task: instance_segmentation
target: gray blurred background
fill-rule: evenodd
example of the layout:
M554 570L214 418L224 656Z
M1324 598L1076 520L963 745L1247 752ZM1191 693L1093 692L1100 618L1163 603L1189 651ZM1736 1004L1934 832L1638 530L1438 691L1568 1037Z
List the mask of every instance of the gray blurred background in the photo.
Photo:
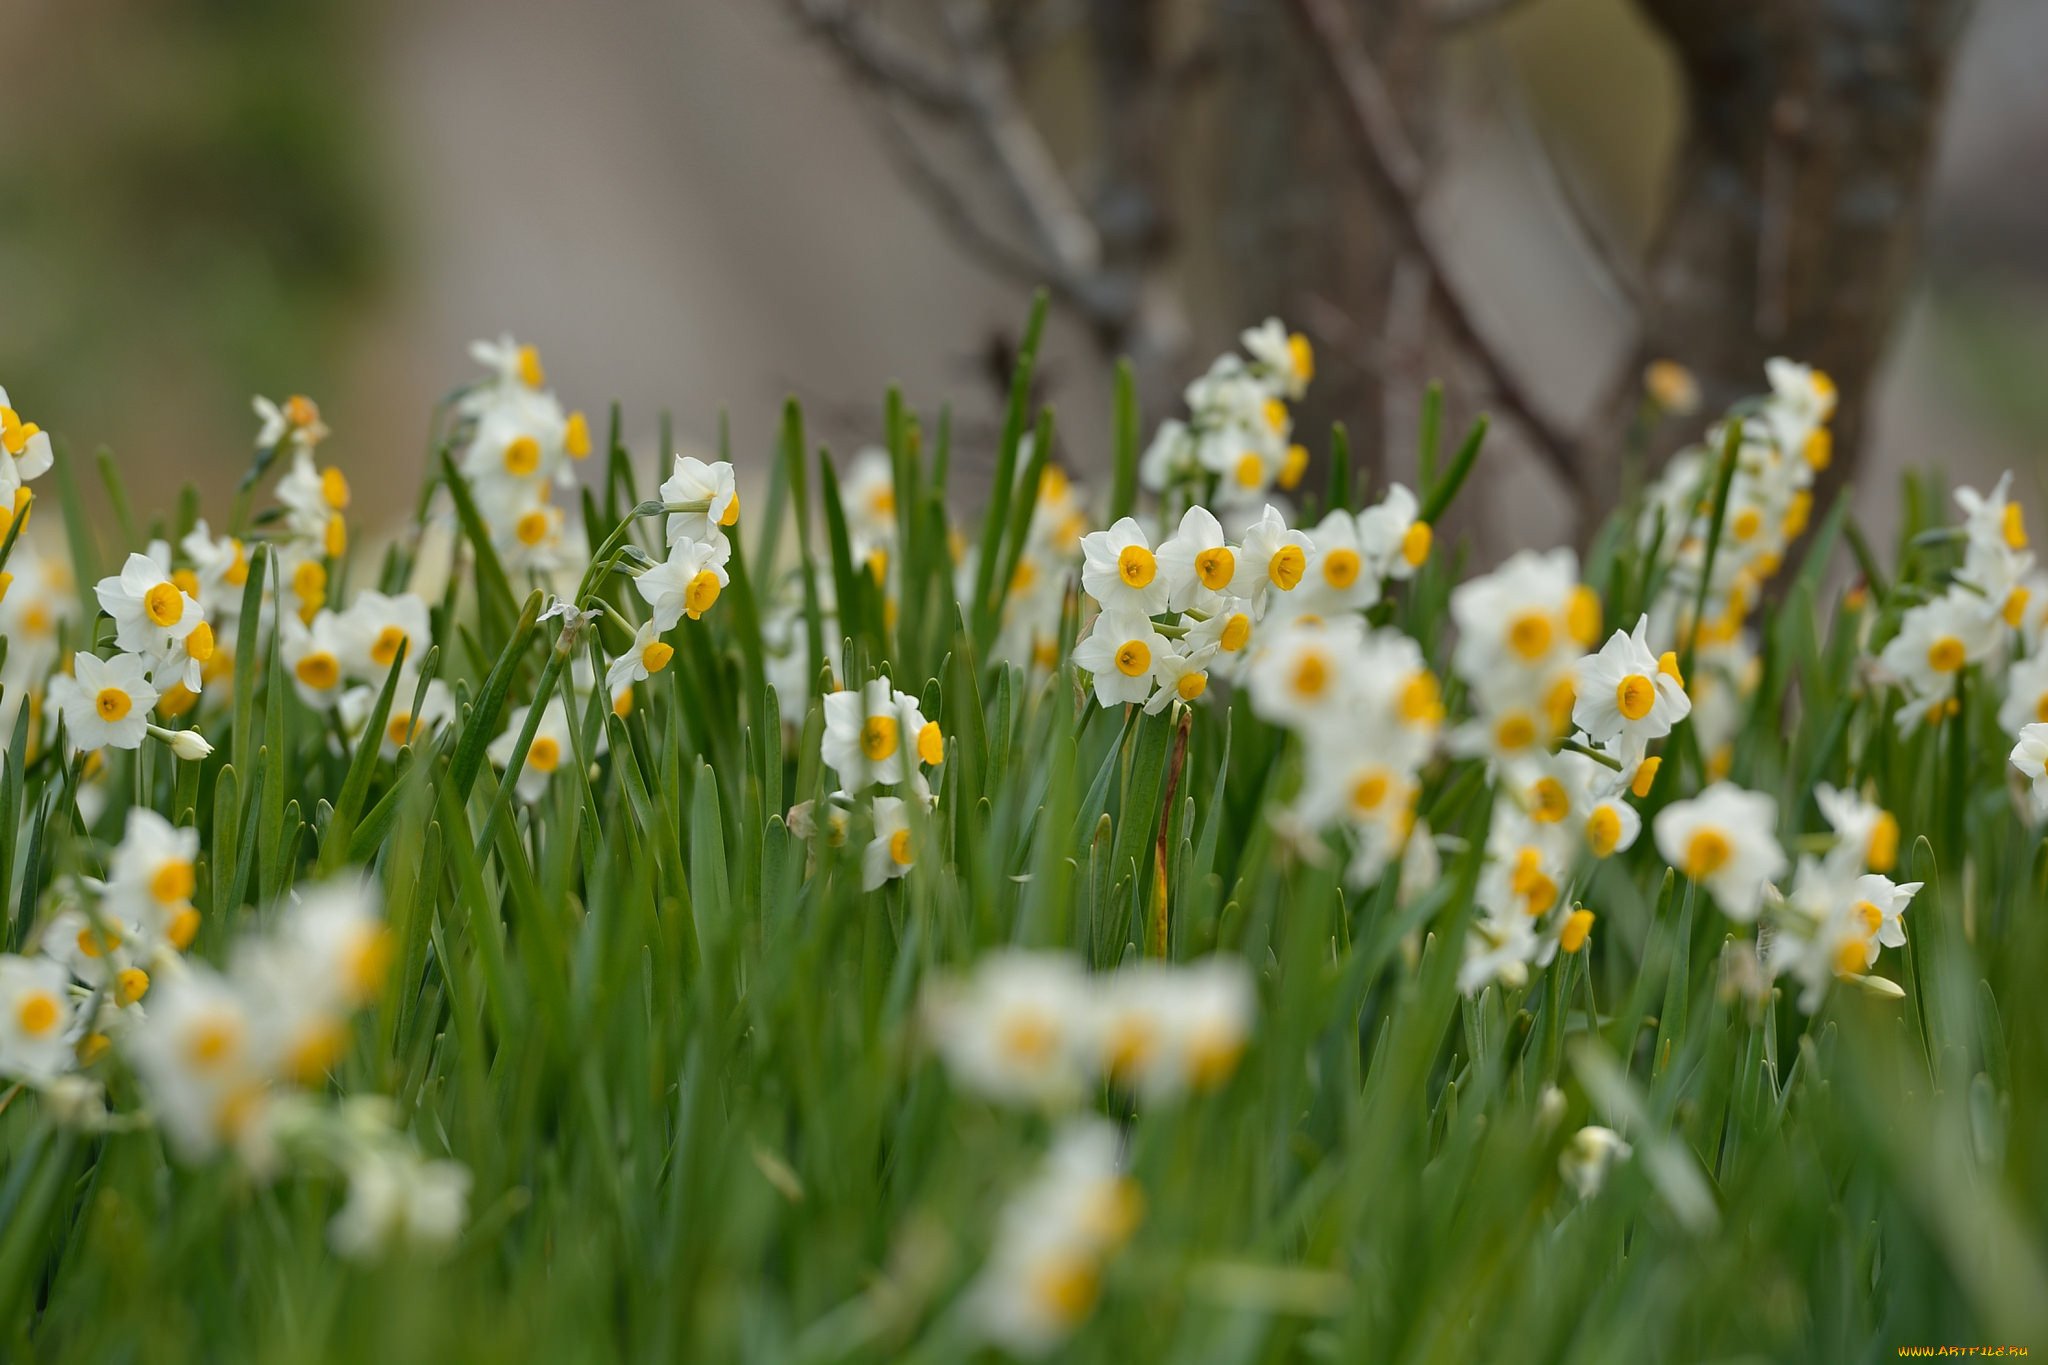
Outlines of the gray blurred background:
M9 111L0 128L0 374L21 410L83 451L111 444L145 505L163 506L187 477L218 499L247 460L250 393L314 395L371 517L403 508L420 477L430 405L471 372L464 343L508 329L540 346L554 389L595 416L617 398L629 440L651 462L658 412L672 411L679 440L708 441L727 407L741 467L766 459L782 395L796 392L835 451L873 439L889 381L926 412L953 404L969 469L985 457L996 396L1034 275L1057 287L1043 386L1062 423L1061 457L1082 480L1105 483L1110 355L1134 355L1150 425L1239 328L1275 312L1316 338L1321 372L1305 418L1318 432L1340 417L1382 475L1411 470L1415 399L1424 378L1445 378L1456 414L1507 411L1468 525L1490 552L1580 535L1607 499L1641 361L1666 354L1697 367L1711 398L1760 384L1755 361L1778 350L1819 359L1844 382L1846 458L1862 510L1882 533L1902 467L1935 463L1962 481L2014 466L2034 493L2048 415L2047 7L2035 0L1734 0L1707 6L1676 0L889 0L444 0L290 5L239 0L10 0L0 11Z

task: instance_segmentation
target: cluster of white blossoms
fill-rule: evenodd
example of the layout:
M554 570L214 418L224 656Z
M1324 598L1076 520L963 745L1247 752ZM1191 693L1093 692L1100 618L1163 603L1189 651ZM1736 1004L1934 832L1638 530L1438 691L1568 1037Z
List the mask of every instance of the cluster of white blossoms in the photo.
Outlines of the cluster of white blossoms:
M2003 683L2004 695L1998 714L2001 727L2016 737L2026 724L2048 718L2048 609L2048 576L2036 571L2020 503L2008 496L2013 476L2007 472L1987 495L1966 487L1954 493L1964 519L1945 539L1961 545L1961 560L1947 576L1945 591L1904 610L1895 633L1876 655L1879 674L1900 689L1902 700L1893 717L1902 737L1956 713L1964 671L1974 666L1993 686Z
M1105 974L1089 974L1073 954L1009 949L986 954L965 977L941 979L927 986L921 1002L923 1033L958 1086L996 1101L1067 1113L1106 1084L1131 1095L1141 1110L1221 1087L1234 1072L1249 1043L1256 1000L1251 973L1239 958L1216 955L1180 965L1144 960ZM1004 1203L989 1258L969 1293L968 1304L983 1335L1012 1352L1037 1356L1055 1347L1086 1319L1096 1303L1106 1260L1135 1231L1144 1203L1135 1182L1120 1169L1118 1128L1096 1117L1064 1118L1039 1173Z
M869 829L862 856L862 884L869 892L908 873L917 860L921 839L928 837L922 825L937 801L925 771L944 762L947 742L939 725L923 716L918 699L893 687L887 678L877 678L856 689L840 689L825 696L821 758L840 781L819 813L808 802L791 811L791 829L803 838L822 833L834 846L844 842L851 827L851 812L865 793Z
M1334 508L1308 531L1291 528L1280 508L1268 504L1240 537L1229 536L1215 514L1200 505L1187 508L1174 532L1157 544L1135 517L1082 537L1082 585L1100 612L1073 652L1074 663L1090 675L1096 699L1104 706L1136 704L1156 714L1176 702L1192 703L1206 692L1212 674L1237 682L1275 647L1268 640L1292 639L1375 605L1387 580L1409 578L1427 557L1432 535L1411 492L1395 484L1379 504L1356 514ZM1272 718L1318 710L1339 692L1337 675L1309 673L1300 679L1309 685L1297 698L1271 692Z
M1310 458L1305 447L1293 441L1293 424L1287 403L1300 400L1314 374L1314 351L1305 335L1289 332L1278 319L1270 319L1240 336L1246 356L1226 352L1184 392L1188 418L1164 421L1140 461L1140 480L1147 489L1159 494L1175 488L1209 488L1218 507L1255 509L1266 503L1273 489L1291 490L1299 484Z
M1106 1259L1125 1244L1143 1218L1144 1200L1136 1182L1119 1168L1120 1130L1104 1119L1070 1119L1058 1131L1038 1173L1006 1199L998 1215L989 1257L968 1292L966 1305L983 1338L1018 1356L1041 1356L1059 1347L1089 1316L1099 1301Z
M564 511L553 502L554 491L574 484L573 463L587 458L592 448L588 421L581 411L566 411L546 385L545 371L536 349L504 334L498 340L473 342L470 355L488 371L488 378L466 390L457 400L459 467L490 530L494 549L508 570L549 571L576 557L578 547L564 544Z
M326 1163L348 1175L351 1196L331 1228L337 1250L374 1256L397 1236L431 1247L453 1239L464 1219L469 1174L456 1162L424 1162L373 1104L329 1101L324 1089L349 1050L351 1016L380 992L391 967L392 943L371 890L358 882L335 882L296 893L268 929L247 932L232 945L225 972L185 955L202 921L192 903L199 836L141 808L132 809L103 881L84 878L62 885L28 955L0 954L0 1076L41 1091L53 1109L76 1126L110 1128L153 1120L186 1159L204 1160L225 1147L266 1180L291 1163ZM113 1115L106 1107L106 1070L116 1055L139 1077L149 1107L140 1115Z
M1652 638L1692 649L1690 691L1696 710L1692 723L1710 772L1724 774L1732 758L1730 747L1759 674L1755 644L1745 627L1766 583L1782 569L1787 549L1806 529L1812 515L1814 478L1832 462L1832 435L1828 425L1837 401L1836 387L1826 373L1780 357L1765 364L1769 393L1738 406L1726 419L1709 427L1704 441L1675 453L1648 492L1637 523L1638 544L1655 562L1668 567L1649 610ZM1712 534L1716 487L1724 451L1739 422L1739 434L1718 539Z

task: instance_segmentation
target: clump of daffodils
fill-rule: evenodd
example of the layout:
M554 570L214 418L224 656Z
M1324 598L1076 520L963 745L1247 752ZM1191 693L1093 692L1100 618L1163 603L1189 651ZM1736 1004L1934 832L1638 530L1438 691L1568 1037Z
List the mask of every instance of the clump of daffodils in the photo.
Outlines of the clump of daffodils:
M1830 421L1838 399L1833 381L1819 370L1780 357L1766 363L1767 393L1744 403L1706 430L1704 441L1676 452L1648 492L1635 528L1638 547L1663 570L1659 591L1649 607L1652 637L1681 652L1690 649L1694 727L1712 772L1726 772L1758 673L1756 648L1745 626L1767 584L1783 567L1787 551L1812 519L1814 478L1833 460ZM1726 472L1726 497L1716 499L1717 483Z
M1071 954L1010 949L986 955L965 975L929 985L922 1003L923 1031L958 1086L999 1102L1071 1112L1088 1093L1107 1085L1134 1097L1141 1111L1220 1087L1236 1069L1249 1041L1256 999L1249 971L1239 959L1216 956L1181 965L1146 960L1106 974L1088 974ZM1115 1126L1097 1117L1065 1117L1038 1174L1009 1196L999 1214L991 1250L965 1302L983 1337L1018 1355L1040 1355L1058 1346L1091 1314L1098 1300L1108 1259L1135 1231L1144 1207L1142 1192L1118 1160L1123 1138Z
M2048 577L2035 570L2021 505L2010 497L2011 473L2006 473L1988 494L1964 487L1955 492L1963 521L1941 538L1961 549L1960 560L1947 571L1945 591L1907 607L1875 659L1880 676L1898 688L1902 699L1893 716L1902 737L1954 714L1959 707L1958 691L1967 670L1975 668L1989 680L2004 683L1999 723L2011 735L2048 715L2048 649L2043 648L2043 626L2048 623Z
M463 1223L468 1176L456 1162L423 1162L372 1101L328 1101L326 1090L353 1047L352 1016L381 994L392 967L392 942L371 888L356 881L333 882L297 893L266 928L243 933L230 947L223 970L188 954L202 918L191 902L198 832L177 829L152 811L135 809L104 881L81 882L64 892L27 955L0 954L0 1076L45 1092L53 1110L88 1128L155 1124L183 1158L201 1162L229 1150L257 1177L271 1180L293 1164L324 1164L349 1178L350 1198L331 1228L336 1247L347 1255L374 1256L399 1237L432 1247L450 1242ZM131 1114L110 1114L105 1103L110 1073L121 1066L141 1082L146 1108Z
M1175 488L1212 488L1215 502L1225 508L1255 509L1265 504L1271 491L1297 488L1309 462L1307 448L1295 441L1289 403L1300 400L1314 375L1314 352L1309 340L1299 332L1290 333L1278 319L1270 319L1240 336L1244 354L1226 353L1186 389L1187 418L1163 422L1141 460L1140 477L1145 488L1162 495Z
M985 1339L1017 1355L1038 1356L1057 1348L1088 1318L1099 1300L1107 1259L1129 1239L1143 1217L1144 1201L1135 1181L1119 1169L1120 1135L1114 1125L1099 1119L1072 1120L1059 1130L1039 1171L1003 1203L989 1256L966 1299L974 1324Z
M925 1033L958 1086L1000 1102L1063 1108L1104 1083L1130 1091L1144 1101L1159 1103L1218 1088L1231 1077L1249 1042L1255 1007L1254 985L1243 961L1221 955L1182 965L1143 961L1104 975L1090 974L1068 953L1008 950L985 955L967 976L935 982L924 994Z
M563 564L574 549L564 542L565 516L552 500L556 491L574 483L573 464L588 457L593 446L585 414L565 409L546 384L546 374L537 350L508 336L472 344L471 355L487 372L486 378L467 389L457 401L459 467L492 534L495 549L509 569L551 570Z

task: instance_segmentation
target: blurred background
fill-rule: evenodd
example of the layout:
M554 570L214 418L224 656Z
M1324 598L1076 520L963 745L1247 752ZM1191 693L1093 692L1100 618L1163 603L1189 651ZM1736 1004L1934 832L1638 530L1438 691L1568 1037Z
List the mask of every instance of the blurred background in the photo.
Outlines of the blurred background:
M9 0L0 10L10 115L0 123L0 373L18 408L83 453L110 444L145 506L164 506L187 477L216 505L248 460L251 394L315 396L367 513L400 511L421 477L430 406L473 372L465 343L506 329L539 346L563 402L598 413L618 399L631 444L648 462L663 408L682 442L708 442L729 409L737 461L765 459L785 393L805 399L817 437L843 452L877 437L882 389L893 380L923 412L954 406L967 469L986 458L1008 355L1035 279L1056 290L1043 388L1060 415L1063 461L1085 482L1106 483L1110 358L1132 356L1150 425L1240 328L1276 313L1315 339L1320 367L1307 429L1341 418L1381 475L1412 471L1415 398L1427 377L1446 380L1454 413L1494 412L1501 434L1468 525L1489 553L1581 535L1610 498L1644 360L1665 355L1694 367L1711 403L1761 386L1760 358L1784 352L1828 367L1844 387L1842 476L1880 533L1902 468L1932 463L1965 482L2012 466L2035 494L2048 415L2048 100L2048 8L2034 0L1438 0L429 0L283 4L241 0Z

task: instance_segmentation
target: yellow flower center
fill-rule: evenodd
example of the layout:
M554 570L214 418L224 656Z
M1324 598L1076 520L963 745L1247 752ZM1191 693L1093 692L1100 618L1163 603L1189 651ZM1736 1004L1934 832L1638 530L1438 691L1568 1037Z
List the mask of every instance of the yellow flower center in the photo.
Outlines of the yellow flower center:
M885 761L896 753L899 745L899 727L897 719L890 716L871 716L865 721L860 734L860 748L868 761L878 763Z
M1639 765L1631 780L1630 789L1633 795L1639 799L1647 798L1662 762L1661 757L1645 757Z
M241 1039L241 1026L235 1018L224 1015L202 1020L188 1033L184 1049L187 1060L196 1068L209 1069L227 1060L238 1050Z
M1416 673L1404 684L1397 700L1398 714L1403 722L1411 726L1433 725L1441 721L1443 714L1440 685L1434 675L1425 670Z
M1117 564L1119 577L1127 586L1137 589L1144 589L1153 581L1156 571L1156 560L1150 551L1140 545L1131 545L1123 548L1119 554Z
M1532 916L1542 915L1554 903L1557 895L1557 885L1544 867L1540 851L1533 847L1524 847L1519 851L1509 879L1511 890L1523 900L1525 912Z
M1275 433L1283 433L1287 430L1289 423L1288 411L1285 402L1278 398L1268 398L1264 404L1263 411L1265 419L1270 429Z
M1786 512L1783 524L1783 533L1788 540L1796 538L1803 533L1809 524L1813 499L1810 491L1802 490L1793 495Z
M347 530L345 518L338 513L329 517L325 525L323 547L327 557L338 558L346 552L347 542Z
M1507 714L1497 722L1494 735L1496 747L1505 752L1512 753L1527 748L1535 741L1537 731L1534 722L1526 712L1515 711Z
M530 345L521 345L516 351L516 371L519 379L527 388L540 389L545 384L545 372L536 348Z
M1826 469L1832 461L1832 433L1825 427L1815 429L1807 438L1802 449L1802 456L1810 468L1818 472Z
M550 529L550 520L545 509L536 508L523 513L514 524L514 533L518 541L529 548L537 547L546 540Z
M214 634L209 623L200 621L186 638L185 645L189 658L203 665L212 659L216 647Z
M388 975L394 952L394 941L390 928L383 924L374 924L361 929L349 944L341 962L346 990L351 999L359 1001L367 999L380 991Z
M1260 487L1265 480L1265 463L1257 453L1247 452L1240 457L1235 466L1234 476L1237 483L1241 488L1252 489Z
M117 687L109 687L100 689L95 698L95 711L102 721L109 724L118 723L130 713L133 703L128 693Z
M1936 639L1928 648L1927 659L1929 667L1937 673L1953 673L1962 667L1966 659L1966 648L1961 640L1953 636L1943 636Z
M1320 651L1311 649L1304 652L1296 663L1290 679L1290 686L1297 696L1313 699L1322 695L1327 688L1330 680L1330 670L1328 660Z
M1189 1078L1195 1088L1203 1090L1215 1089L1231 1076L1245 1050L1245 1039L1241 1034L1214 1024L1197 1029L1187 1045Z
M1566 626L1571 638L1583 647L1589 647L1599 638L1602 622L1602 604L1597 592L1589 586L1581 584L1574 587L1568 598L1565 615Z
M1298 486L1307 469L1309 453L1304 445L1292 444L1288 448L1277 475L1277 482L1282 489L1291 490Z
M2026 549L2028 542L2024 521L2023 509L2018 502L2008 502L2003 513L2002 526L2005 541L2009 548L2016 551Z
M145 996L150 986L150 978L143 969L130 967L117 973L115 980L115 997L118 1004L124 1007L134 1004Z
M1297 332L1290 334L1287 340L1289 362L1296 378L1304 384L1312 380L1315 372L1315 362L1312 344L1304 334Z
M41 430L35 423L22 421L13 409L0 406L0 448L4 448L8 455L20 456L25 450L28 440Z
M1071 1327L1086 1318L1096 1304L1100 1289L1099 1269L1093 1260L1078 1253L1069 1252L1055 1255L1033 1270L1029 1284L1032 1299L1048 1318L1063 1327Z
M155 625L168 628L176 625L182 618L184 610L184 595L173 582L161 582L148 589L144 595L143 603L146 614Z
M1223 651L1233 653L1240 651L1247 643L1251 635L1252 625L1249 616L1243 613L1233 613L1226 622L1219 636L1219 646Z
M1205 693L1208 679L1205 672L1196 671L1185 674L1178 680L1175 686L1176 694L1183 702L1193 702Z
M22 996L16 1006L16 1022L21 1032L29 1038L43 1038L52 1033L57 1026L60 1015L57 999L47 991L29 991Z
M1616 695L1618 708L1623 717L1630 721L1638 721L1650 714L1656 699L1655 683L1647 676L1642 674L1628 674L1621 679L1617 686Z
M736 490L729 498L725 509L721 514L719 520L720 526L728 528L734 526L740 518L740 498Z
M1219 591L1229 586L1234 576L1235 568L1234 552L1226 545L1200 551L1195 557L1194 564L1198 578L1207 589Z
M580 460L589 456L592 447L587 418L580 410L569 413L565 423L563 440L565 452L572 458Z
M1433 529L1428 522L1416 521L1404 532L1401 544L1401 553L1406 563L1413 567L1420 567L1426 560L1433 545Z
M170 859L158 864L150 879L150 893L158 905L167 907L184 903L192 896L196 882L193 863L186 859Z
M1684 855L1684 872L1695 881L1705 879L1725 867L1733 857L1733 844L1724 832L1711 827L1705 827L1694 832L1689 838Z
M657 638L648 642L640 651L640 662L643 669L650 675L663 671L670 663L674 653L673 647Z
M182 952L189 947L195 938L201 923L200 913L188 905L173 915L166 931L166 937L174 948Z
M1596 918L1593 912L1581 908L1574 911L1568 916L1560 935L1559 946L1564 953L1575 954L1584 948Z
M120 935L110 930L102 931L88 926L77 934L76 943L81 954L88 959L98 959L107 951L117 949L123 941Z
M505 471L517 477L525 477L534 473L539 465L541 452L537 440L529 435L522 435L507 443L502 453L502 461Z
M350 505L351 491L347 478L339 468L329 466L320 473L321 497L328 507L335 510L344 510Z
M387 625L380 630L370 649L371 659L381 667L388 668L397 658L401 648L407 644L409 637L403 628L395 625Z
M1737 542L1746 542L1754 538L1762 528L1762 515L1756 508L1744 508L1736 516L1730 525L1731 534Z
M295 676L309 688L324 691L336 685L340 675L339 663L333 654L326 651L314 651L304 656L294 667Z
M347 1033L340 1021L330 1018L321 1018L310 1022L286 1051L283 1069L291 1079L300 1085L310 1087L320 1083L341 1059L346 1047Z
M1617 848L1623 829L1620 817L1616 810L1608 804L1601 804L1595 808L1587 820L1586 833L1589 845L1595 856L1603 859L1610 856Z
M1058 1033L1052 1021L1036 1009L1025 1007L1014 1012L1005 1020L998 1033L999 1045L1004 1052L1014 1059L1025 1062L1040 1062L1051 1055L1057 1043Z
M1554 777L1546 776L1537 780L1531 789L1530 817L1540 823L1559 823L1570 813L1570 798L1562 783Z
M302 602L316 606L325 601L327 574L324 566L317 561L309 559L301 562L293 571L291 583L294 593Z
M705 569L692 577L685 589L685 609L691 619L697 619L714 605L721 591L721 584L715 571Z
M1350 798L1353 809L1362 814L1368 814L1378 809L1385 800L1391 787L1390 777L1384 769L1374 768L1357 778L1353 783Z
M913 863L913 854L911 832L906 828L892 832L888 842L888 849L891 860L898 866L907 867Z
M282 410L289 425L302 430L312 427L319 419L317 404L306 395L292 395L286 400Z
M1268 569L1270 582L1284 591L1291 591L1298 585L1305 571L1306 555L1303 549L1296 545L1285 545L1271 556Z
M537 735L530 744L527 756L527 765L544 774L550 774L558 768L561 758L560 742L551 736Z
M410 714L405 712L397 712L390 717L387 725L386 737L393 746L402 746L409 743L413 729L413 720Z
M1517 615L1509 624L1506 638L1510 651L1525 661L1533 662L1545 656L1550 650L1554 636L1554 630L1550 616L1546 613L1531 610Z
M1341 591L1347 589L1355 583L1361 570L1361 561L1357 552L1347 547L1331 549L1322 559L1322 571L1326 582L1331 588Z
M1873 826L1866 852L1866 863L1872 871L1881 873L1889 871L1896 866L1900 839L1900 828L1897 820L1889 811L1880 812Z
M936 722L927 722L920 730L917 740L917 748L920 760L926 765L937 765L944 761L945 749L945 742L942 730Z
M1151 667L1151 652L1147 643L1142 640L1133 639L1122 643L1115 655L1115 663L1119 672L1128 677L1139 677L1149 672Z
M2016 587L2008 595L2001 609L2001 618L2010 628L2019 629L2023 624L2027 608L2031 597L2030 590L2024 587Z

